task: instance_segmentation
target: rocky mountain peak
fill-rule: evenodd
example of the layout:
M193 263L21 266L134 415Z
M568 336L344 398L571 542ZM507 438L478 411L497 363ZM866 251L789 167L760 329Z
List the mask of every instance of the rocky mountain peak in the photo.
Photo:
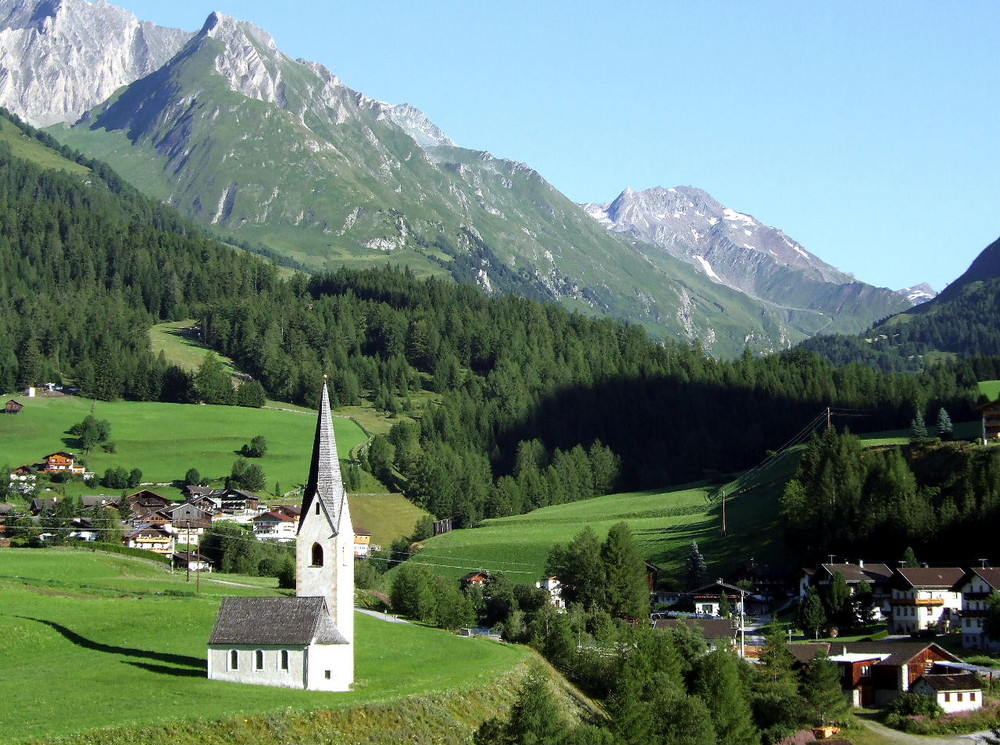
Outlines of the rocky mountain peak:
M402 129L417 142L420 147L424 148L442 146L455 146L454 142L420 110L408 104L395 105L380 103L383 115Z
M278 49L275 41L271 35L254 24L236 19L216 11L210 14L199 33L191 43L195 46L202 46L210 39L220 42L224 48L215 56L215 71L227 80L231 89L247 97L284 106L285 102L284 82L281 65L285 57Z
M186 32L139 21L132 13L101 0L0 0L0 104L35 126L44 126L62 121L74 121L86 111L109 97L113 92L160 67L175 54L192 35ZM75 61L71 67L63 63L67 58Z

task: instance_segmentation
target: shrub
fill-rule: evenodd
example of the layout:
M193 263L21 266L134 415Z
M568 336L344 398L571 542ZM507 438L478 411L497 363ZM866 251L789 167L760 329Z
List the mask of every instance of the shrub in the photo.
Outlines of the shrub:
M911 716L924 716L932 718L936 718L944 713L942 707L931 697L910 691L900 694L887 708L887 724L890 718L900 719Z

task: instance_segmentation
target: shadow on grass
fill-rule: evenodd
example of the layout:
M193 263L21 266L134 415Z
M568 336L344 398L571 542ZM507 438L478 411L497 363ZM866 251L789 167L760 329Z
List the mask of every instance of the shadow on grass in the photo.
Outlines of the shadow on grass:
M126 664L151 672L159 674L184 677L206 678L206 669L193 669L172 667L164 665L153 664L133 661L122 661Z
M148 659L158 662L195 668L192 672L154 665L147 667L158 668L156 672L164 672L168 671L172 674L188 675L196 672L200 675L204 674L207 669L207 663L205 659L194 657L105 644L88 639L61 624L48 620L28 617L18 616L20 618L37 622L49 626L75 645L92 650L112 654Z

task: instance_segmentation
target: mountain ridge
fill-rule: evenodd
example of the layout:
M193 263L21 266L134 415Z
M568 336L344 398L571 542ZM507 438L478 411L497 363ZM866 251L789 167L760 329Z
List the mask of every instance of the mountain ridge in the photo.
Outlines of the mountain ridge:
M843 322L859 329L887 312L880 306L872 311L865 292L815 303L800 293L793 308L717 283L686 262L626 236L611 234L527 165L458 146L416 107L383 103L349 88L321 64L290 59L264 29L219 13L211 13L199 32L186 36L171 58L86 111L72 128L51 127L50 132L64 143L109 163L136 186L206 224L315 270L387 261L410 266L419 275L446 274L492 293L514 292L558 302L572 309L638 322L658 336L698 340L714 354L733 356L748 344L756 353L779 350L819 331L839 328L824 307L861 315ZM52 67L75 65L75 46L50 51ZM39 0L4 0L41 11L48 4ZM80 84L68 75L65 86Z

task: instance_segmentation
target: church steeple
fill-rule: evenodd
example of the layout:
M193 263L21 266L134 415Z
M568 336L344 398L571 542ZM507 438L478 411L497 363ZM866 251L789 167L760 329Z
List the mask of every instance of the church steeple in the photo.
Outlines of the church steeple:
M315 500L321 501L335 531L340 531L340 518L346 502L346 494L343 484L332 421L326 376L324 376L319 413L316 429L308 479L304 493L299 526L300 532L303 518L307 515Z
M324 597L334 624L344 638L353 644L354 568L354 534L346 492L342 480L329 402L327 383L324 379L308 480L304 493L296 540L296 595L300 597Z

